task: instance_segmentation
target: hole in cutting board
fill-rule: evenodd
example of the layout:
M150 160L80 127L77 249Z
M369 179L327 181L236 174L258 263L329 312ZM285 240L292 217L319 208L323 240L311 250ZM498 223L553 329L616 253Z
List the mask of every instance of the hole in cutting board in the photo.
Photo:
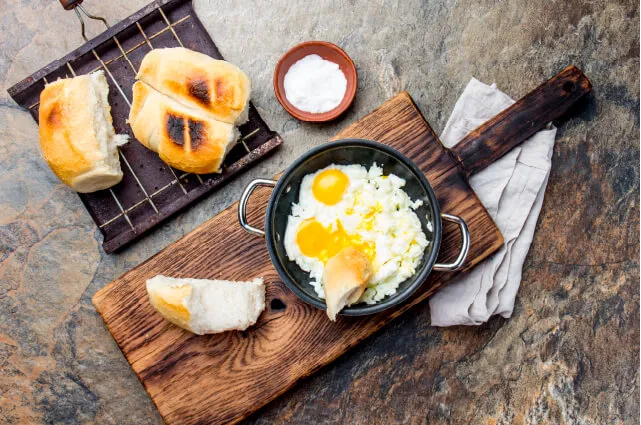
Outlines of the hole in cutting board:
M271 300L270 305L270 309L273 311L281 311L286 309L286 304L281 300L276 298Z
M576 87L574 82L570 81L568 81L564 83L562 87L564 91L565 91L568 93L573 92L575 88Z

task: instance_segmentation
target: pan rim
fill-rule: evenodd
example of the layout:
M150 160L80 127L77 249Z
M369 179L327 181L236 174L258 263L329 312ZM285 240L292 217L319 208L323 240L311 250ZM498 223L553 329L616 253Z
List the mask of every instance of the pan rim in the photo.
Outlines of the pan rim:
M360 303L343 309L339 314L346 316L359 316L373 314L381 312L404 302L422 286L431 272L439 253L442 236L442 225L440 217L440 207L431 185L423 173L413 161L392 147L372 140L360 138L347 138L326 143L311 149L295 160L282 174L273 190L268 203L265 215L265 239L269 255L272 263L283 283L299 298L306 303L322 310L326 310L326 303L309 295L299 287L299 283L293 281L289 276L276 253L276 244L283 244L284 238L280 238L280 243L275 240L272 224L276 206L276 201L280 196L290 175L308 160L326 151L342 147L358 147L378 150L391 156L411 170L416 176L426 192L430 202L433 219L433 238L429 255L424 255L425 266L421 272L410 277L412 281L401 293L397 293L394 297L387 297L375 304L371 305Z

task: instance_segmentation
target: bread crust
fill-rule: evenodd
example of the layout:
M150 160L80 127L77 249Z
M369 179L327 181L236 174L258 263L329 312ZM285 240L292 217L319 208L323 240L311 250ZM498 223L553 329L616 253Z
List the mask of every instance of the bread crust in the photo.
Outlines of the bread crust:
M358 302L365 290L367 283L373 274L371 263L364 253L350 246L344 249L328 260L325 266L322 279L324 287L328 316L333 322L342 308Z
M122 180L122 172L119 166L109 105L106 100L106 96L97 85L103 85L106 90L107 84L103 74L96 75L84 75L72 78L59 80L45 86L40 96L39 119L39 132L40 144L43 155L52 170L62 182L79 192L92 192L110 187ZM110 140L106 143L114 146L102 146L96 130L96 108L107 108L108 128L102 136ZM99 99L103 95L105 99Z
M216 120L199 110L189 108L160 93L143 82L137 81L133 88L133 102L129 117L129 122L135 136L144 146L158 153L161 159L172 167L188 172L202 174L220 172L222 163L228 151L238 140L238 130L232 125Z
M150 303L160 315L175 325L199 335L210 334L236 330L245 330L250 326L254 325L265 308L265 286L262 278L256 278L250 281L240 282L221 280L194 279L190 278L175 278L158 275L146 281L146 288Z
M244 72L234 65L228 62L214 59L204 54L184 48L168 48L154 49L145 56L142 62L136 78L152 87L161 93L188 107L201 109L216 119L234 125L240 125L247 121L247 113L251 88L250 80Z

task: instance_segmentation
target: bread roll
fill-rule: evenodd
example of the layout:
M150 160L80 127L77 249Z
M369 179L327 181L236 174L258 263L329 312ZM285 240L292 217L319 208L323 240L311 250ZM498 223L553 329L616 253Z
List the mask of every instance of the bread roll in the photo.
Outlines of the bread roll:
M261 278L246 282L236 282L220 280L180 279L159 275L146 281L146 287L151 305L165 318L176 325L199 335L217 333L233 330L244 330L255 323L265 307L265 287Z
M366 288L367 283L373 274L371 264L367 256L362 252L352 247L347 247L331 258L326 263L322 278L325 294L327 309L327 314L331 321L335 321L337 315L344 307L358 302Z
M55 174L67 185L78 192L85 193L106 189L120 182L123 175L120 167L117 146L127 142L127 135L115 135L107 97L109 88L103 72L99 71L94 73L57 81L46 85L40 96L39 125L40 145L45 159Z
M158 153L161 159L172 167L185 171L201 174L219 172L225 156L238 139L239 133L233 125L218 121L199 110L189 108L158 92L146 84L139 81L133 85L133 102L129 117L129 123L136 138L146 147Z
M168 48L154 49L145 56L142 62L136 78L147 84L163 94L169 96L183 105L197 109L202 109L216 119L231 124L240 125L246 122L248 118L248 110L251 87L250 81L246 74L237 67L232 64L222 60L216 60L204 54L184 48Z

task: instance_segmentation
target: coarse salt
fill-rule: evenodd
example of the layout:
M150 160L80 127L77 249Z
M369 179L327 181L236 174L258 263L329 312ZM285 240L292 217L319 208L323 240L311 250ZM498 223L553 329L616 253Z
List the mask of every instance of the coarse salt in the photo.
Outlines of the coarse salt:
M312 54L301 59L291 66L284 77L284 87L287 100L295 107L300 110L311 113L324 113L336 108L344 98L347 87L347 79L336 63L324 59L318 55Z

